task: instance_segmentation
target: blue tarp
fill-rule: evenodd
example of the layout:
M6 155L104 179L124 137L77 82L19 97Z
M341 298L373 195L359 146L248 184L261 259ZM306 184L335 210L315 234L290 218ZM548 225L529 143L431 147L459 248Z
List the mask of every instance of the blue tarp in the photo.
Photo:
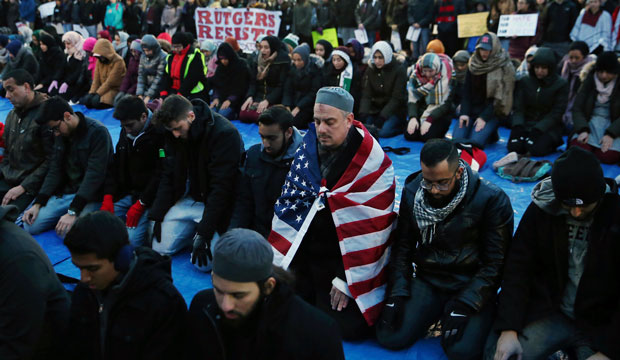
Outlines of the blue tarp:
M374 340L353 343L349 342L344 344L346 358L355 360L370 359L404 359L417 360L446 359L437 338L421 340L409 349L400 351L391 351L380 348ZM535 184L531 183L515 184L496 175L490 165L507 154L506 144L509 134L509 129L500 128L500 141L486 148L487 162L480 172L481 176L500 186L510 196L515 216L515 229L530 201L530 193ZM173 256L172 268L174 283L189 304L194 295L200 290L212 287L210 275L199 272L189 262L189 251ZM423 144L418 142L407 142L402 135L393 138L380 140L381 146L408 147L412 150L406 155L389 154L394 164L397 187L397 203L399 202L404 182L409 174L420 170L419 152ZM70 261L68 252L54 232L50 231L35 237L46 251L57 272L79 279L79 272ZM120 123L112 117L113 110L89 110L77 104L74 109L100 121L107 126L116 145L120 133ZM261 141L256 126L233 121L242 135L246 148ZM0 120L4 121L12 106L6 99L0 98ZM603 165L605 176L614 178L620 174L620 167L616 165ZM559 151L542 159L553 161L560 155ZM453 128L457 122L453 122Z

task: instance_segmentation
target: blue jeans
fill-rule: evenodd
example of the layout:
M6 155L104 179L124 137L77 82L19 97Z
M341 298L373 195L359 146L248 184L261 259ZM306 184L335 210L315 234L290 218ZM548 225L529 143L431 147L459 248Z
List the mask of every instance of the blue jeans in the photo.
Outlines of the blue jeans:
M574 324L574 322L564 315L558 312L553 312L547 317L533 322L527 325L519 335L518 338L523 350L522 360L547 359L557 351L569 348L574 350L577 360L584 360L595 353L589 346L584 334L579 331ZM495 354L497 342L499 338L499 334L493 331L490 334L485 347L484 360L492 360Z
M366 124L370 124L375 126L379 129L378 133L378 137L385 138L393 137L403 133L405 123L403 119L397 115L393 115L388 118L384 121L379 115L371 115L367 116L364 122Z
M161 238L159 242L154 239L152 245L153 250L163 255L172 255L191 245L193 237L196 233L198 223L202 220L204 208L204 203L194 201L190 196L186 196L177 201L167 212L161 225Z
M237 114L236 114L234 110L229 107L230 108L223 109L223 110L218 108L214 111L216 112L230 120L234 120Z
M412 52L414 60L415 59L417 59L426 52L426 48L430 39L430 29L428 28L421 28L421 31L417 42L412 42L413 52Z
M61 196L53 196L50 198L45 206L41 207L37 217L32 225L29 225L24 222L24 229L31 234L35 235L55 228L57 223L61 217L67 213L69 207L75 196L75 194L66 194ZM82 216L88 213L96 211L100 208L101 204L100 202L93 202L86 205L80 214Z
M477 117L470 116L469 125L459 128L458 123L453 132L452 136L454 140L458 140L469 141L476 143L483 147L488 143L491 136L495 134L499 125L498 119L494 117L486 122L485 127L481 130L479 132L475 131L474 123Z
M130 244L135 247L144 245L147 235L149 227L148 214L148 209L142 215L139 220L138 225L134 228L127 228ZM132 201L132 197L129 195L114 203L114 213L125 221L127 212L129 209L135 202Z
M419 278L413 278L411 282L410 295L406 300L400 313L401 321L400 327L394 328L387 326L380 320L376 328L377 340L382 346L392 349L400 349L409 347L419 340L425 337L430 326L440 320L444 312L446 303L454 297L455 293L443 291L431 285ZM463 330L463 335L461 339L448 347L443 347L449 359L467 360L480 358L493 321L495 306L491 302L481 308L479 312L472 315Z
M368 46L371 47L374 45L377 31L373 30L366 30L368 39ZM372 57L372 54L371 55Z

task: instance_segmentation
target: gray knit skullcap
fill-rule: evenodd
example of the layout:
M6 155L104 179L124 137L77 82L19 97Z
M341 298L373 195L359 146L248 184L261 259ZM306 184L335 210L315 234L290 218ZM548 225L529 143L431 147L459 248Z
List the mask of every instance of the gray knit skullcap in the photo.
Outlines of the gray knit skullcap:
M214 274L224 279L235 282L252 282L264 280L272 275L273 250L267 240L261 235L255 231L247 229L234 229L227 232L217 240L213 250L213 265L212 270Z
M342 88L338 87L323 87L317 92L316 99L315 103L320 104L329 105L349 113L353 111L354 100L351 94Z

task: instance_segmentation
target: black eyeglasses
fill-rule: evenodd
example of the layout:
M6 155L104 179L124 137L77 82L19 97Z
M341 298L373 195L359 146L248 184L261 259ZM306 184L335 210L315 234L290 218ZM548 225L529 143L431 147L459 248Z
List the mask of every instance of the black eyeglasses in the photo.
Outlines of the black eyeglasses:
M438 182L434 183L435 182L430 182L423 178L420 183L420 187L426 190L430 191L434 187L435 187L440 191L445 191L449 189L452 182L455 178L457 171L458 173L458 167L457 169L451 177L447 179L444 179Z
M50 126L48 130L49 132L53 133L57 131L59 132L59 129L62 122L59 122L59 124L54 126Z

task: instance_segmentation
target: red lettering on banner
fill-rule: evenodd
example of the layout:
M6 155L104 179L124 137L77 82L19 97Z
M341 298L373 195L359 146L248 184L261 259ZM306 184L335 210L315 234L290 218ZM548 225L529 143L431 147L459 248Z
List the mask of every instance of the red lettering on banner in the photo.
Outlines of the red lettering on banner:
M268 21L268 26L271 27L275 26L275 15L273 14L269 14L268 17L269 23Z
M261 35L265 34L265 29L261 28L253 28L249 30L254 34L254 39L258 38Z
M218 27L215 27L215 39L220 40L221 40L225 39L224 34L225 36L224 32L225 28L220 26L216 26Z
M198 28L198 37L201 38L212 39L211 30L210 26L206 25L199 25Z
M226 27L225 29L226 37L233 37L233 30L235 30L229 27Z
M234 37L239 41L243 41L248 40L248 36L246 31L242 31L245 29L239 28L234 28L235 33Z
M230 21L231 13L229 12L225 12L223 13L224 21L225 25L230 25Z
M198 13L198 21L203 24L212 24L211 18L211 14L209 11L203 10L199 10Z
M265 13L259 13L256 13L256 17L255 26L267 26L266 21L266 17L267 17Z
M253 13L250 11L246 11L244 14L244 24L247 26L252 26L252 20L253 22L252 16L253 18Z
M215 11L214 16L215 14L215 24L217 25L221 25L222 23L222 13L219 11Z
M266 35L276 35L275 31L273 29L269 29L266 31Z
M232 16L232 21L234 25L239 25L243 23L243 14L239 12L234 12Z

